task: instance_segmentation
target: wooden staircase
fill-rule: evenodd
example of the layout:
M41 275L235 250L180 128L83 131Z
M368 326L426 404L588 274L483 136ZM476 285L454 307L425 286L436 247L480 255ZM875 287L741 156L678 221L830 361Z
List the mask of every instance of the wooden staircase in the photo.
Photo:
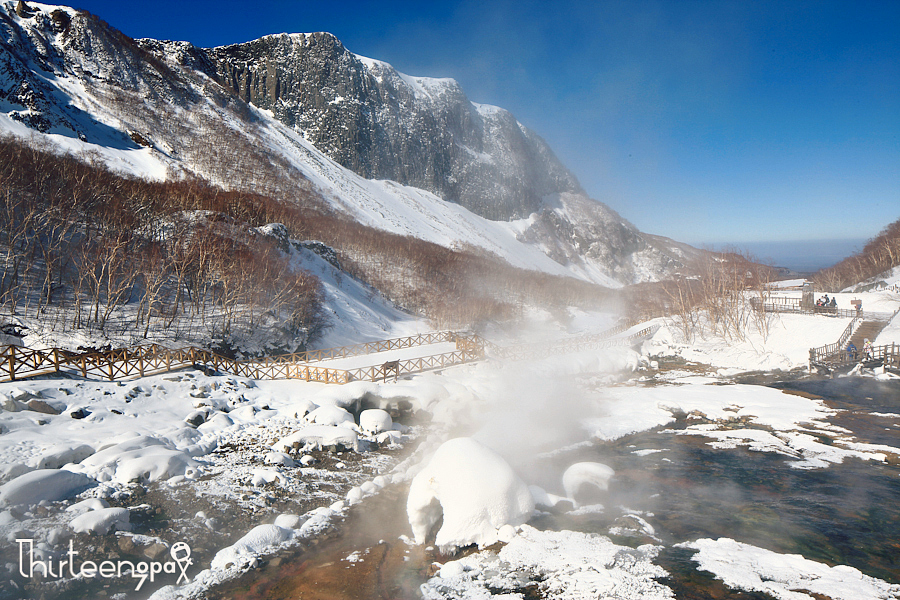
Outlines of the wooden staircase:
M853 334L848 342L854 344L860 354L862 353L865 339L867 339L873 344L878 335L887 325L889 321L875 320L862 322Z

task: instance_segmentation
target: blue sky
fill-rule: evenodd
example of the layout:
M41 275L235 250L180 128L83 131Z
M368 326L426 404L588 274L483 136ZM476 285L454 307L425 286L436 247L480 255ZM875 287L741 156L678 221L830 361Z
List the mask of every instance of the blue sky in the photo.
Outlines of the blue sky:
M502 106L545 139L593 197L608 204L641 229L694 244L809 239L869 238L900 216L900 1L742 1L656 0L548 2L486 0L442 2L168 1L138 3L102 0L86 0L74 5L91 11L130 36L185 40L204 47L247 41L269 33L330 31L355 53L387 61L409 75L457 78L472 101Z

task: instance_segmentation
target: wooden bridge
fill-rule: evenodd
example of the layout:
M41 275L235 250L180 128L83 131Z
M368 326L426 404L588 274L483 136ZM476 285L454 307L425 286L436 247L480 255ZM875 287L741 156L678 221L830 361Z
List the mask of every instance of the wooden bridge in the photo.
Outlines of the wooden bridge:
M58 348L37 350L8 345L0 350L0 381L8 381L56 373L72 373L83 377L98 376L111 381L167 372L188 367L194 367L256 379L300 379L325 383L343 383L360 379L376 380L382 374L378 366L355 369L337 369L311 364L329 359L372 354L393 350L446 342L456 342L456 351L421 358L399 361L399 373L408 373L460 364L483 358L484 343L475 334L441 331L350 346L246 360L235 360L202 348L190 347L172 349L155 344L98 352L74 353Z
M629 325L622 325L602 333L535 345L500 347L471 332L442 331L321 350L245 360L235 360L201 348L191 347L172 349L155 344L98 352L75 353L59 348L38 350L14 346L0 346L0 381L12 381L58 373L67 373L86 378L97 377L110 380L135 378L191 367L256 379L298 379L315 382L340 384L360 380L377 381L405 374L440 369L484 359L489 347L493 356L515 360L621 345L630 345L652 334L655 329L649 327L628 336L617 338L612 337L627 330ZM390 351L440 343L454 343L455 350L402 360L388 360L376 365L357 368L337 369L321 365L327 360L365 355L371 356Z

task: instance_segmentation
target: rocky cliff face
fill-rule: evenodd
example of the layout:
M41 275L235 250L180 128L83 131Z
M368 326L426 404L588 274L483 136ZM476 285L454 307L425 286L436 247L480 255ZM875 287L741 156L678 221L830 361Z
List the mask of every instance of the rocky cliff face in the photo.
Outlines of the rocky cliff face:
M521 125L506 110L472 104L454 79L411 78L396 71L390 64L363 58L351 53L330 33L272 35L247 43L196 52L196 64L209 70L207 74L248 102L273 112L280 121L303 132L307 139L336 162L369 179L388 179L424 189L491 219L504 220L526 216L539 208L540 199L547 194L581 190L575 178L561 165L542 139Z
M405 76L389 64L351 54L331 33L273 35L247 43L205 50L195 49L189 62L248 102L270 111L282 122L297 129L318 148L340 164L365 177L392 180L430 191L489 219L508 220L531 217L531 224L521 233L522 240L543 246L557 262L588 272L597 264L616 279L628 283L651 280L682 267L691 249L644 235L606 206L587 198L577 181L538 135L524 127L506 110L470 102L456 80Z
M130 39L91 14L67 8L0 1L0 116L38 132L59 134L106 149L115 169L129 155L124 169L142 175L150 164L156 177L195 173L223 187L257 192L280 198L318 198L350 214L367 213L371 225L452 246L472 244L472 239L445 223L439 232L431 225L451 214L438 211L404 228L402 215L428 213L427 202L444 203L428 194L422 196L390 186L364 186L331 169L322 154L364 178L391 180L428 191L490 220L516 222L496 229L501 237L516 234L520 242L555 260L550 272L564 271L606 285L656 280L677 271L695 250L639 231L602 203L589 199L542 139L503 109L471 103L455 80L404 76L386 63L356 56L330 34L282 34L228 47L201 49L188 43ZM491 253L506 247L511 256L524 256L506 241L491 238L479 243ZM383 207L386 201L399 209L392 216ZM250 105L272 112L275 120L252 109ZM350 210L364 201L368 209Z

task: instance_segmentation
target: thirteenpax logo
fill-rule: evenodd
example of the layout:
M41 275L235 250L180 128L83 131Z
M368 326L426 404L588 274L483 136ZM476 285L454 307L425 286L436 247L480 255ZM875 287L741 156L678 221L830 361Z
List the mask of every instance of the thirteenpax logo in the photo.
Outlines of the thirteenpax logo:
M36 572L47 578L79 577L86 578L100 577L105 578L117 578L128 575L139 580L134 591L139 591L148 578L152 584L157 573L174 574L180 571L176 584L191 581L186 571L193 563L190 546L184 542L177 542L170 549L171 561L135 561L124 560L95 562L89 560L76 564L76 556L80 553L74 550L73 541L69 540L69 549L64 558L56 559L36 560L34 554L34 540L29 538L15 540L19 547L19 572L23 577L32 578Z

